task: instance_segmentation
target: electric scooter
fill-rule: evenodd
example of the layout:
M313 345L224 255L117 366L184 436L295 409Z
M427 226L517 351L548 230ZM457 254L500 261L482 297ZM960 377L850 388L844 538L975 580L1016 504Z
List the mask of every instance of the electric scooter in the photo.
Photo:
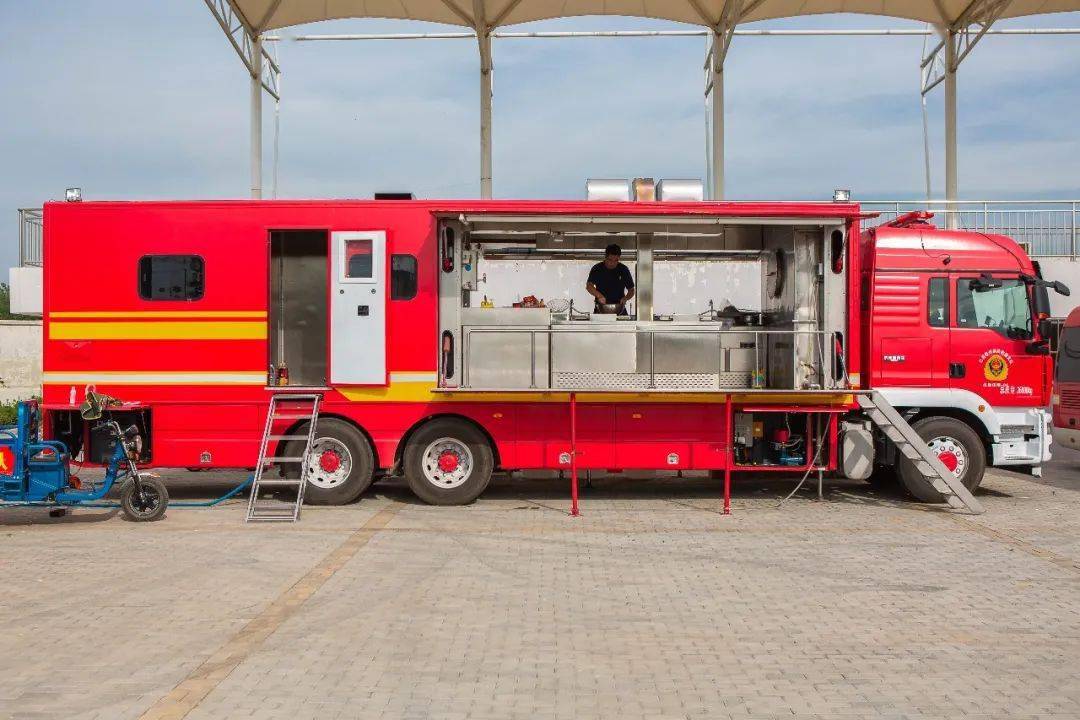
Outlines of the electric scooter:
M135 424L123 430L107 409L121 405L119 401L88 388L79 413L85 421L98 422L94 429L105 428L110 439L111 450L104 477L100 482L89 483L71 475L69 450L62 442L41 440L41 413L36 401L20 402L17 409L17 425L0 429L0 507L11 506L53 507L56 515L64 514L64 508L90 504L105 497L118 482L121 486L120 507L127 518L134 521L155 521L164 516L169 500L165 485L160 479L138 471L136 461L142 449L142 439Z

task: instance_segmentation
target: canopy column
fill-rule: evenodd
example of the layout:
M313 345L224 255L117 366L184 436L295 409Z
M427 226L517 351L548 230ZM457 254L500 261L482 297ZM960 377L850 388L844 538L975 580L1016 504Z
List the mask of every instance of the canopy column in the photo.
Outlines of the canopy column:
M946 225L947 229L957 229L959 225L959 216L955 203L958 199L958 185L957 88L956 31L950 29L945 40L944 110L945 114L944 130L945 134L945 199L947 200Z
M723 56L720 50L722 46L722 35L714 29L710 49L708 53L707 67L706 98L709 116L709 200L722 200L724 196L725 137Z
M481 199L490 199L493 195L492 170L492 78L493 67L491 48L491 28L487 18L484 0L473 0L473 22L478 44L480 59L480 178Z
M262 199L262 115L263 65L261 61L262 49L262 34L253 37L253 54L257 60L253 64L250 85L250 151L251 197L255 199Z

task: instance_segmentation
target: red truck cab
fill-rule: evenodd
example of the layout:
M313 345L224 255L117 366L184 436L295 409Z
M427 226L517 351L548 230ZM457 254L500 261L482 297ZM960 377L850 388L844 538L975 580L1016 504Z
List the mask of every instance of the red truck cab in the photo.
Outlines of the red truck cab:
M1052 397L1053 435L1056 442L1066 447L1080 450L1080 307L1073 309L1067 317L1059 335L1056 361L1055 388Z
M871 386L898 408L936 451L943 463L973 488L986 466L1037 466L1050 456L1049 414L1045 411L1051 396L1052 361L1040 321L1046 315L1048 283L1041 280L1037 264L1009 237L974 232L941 230L928 223L929 215L915 214L864 232L864 315L869 320L864 351ZM878 460L892 465L887 451Z

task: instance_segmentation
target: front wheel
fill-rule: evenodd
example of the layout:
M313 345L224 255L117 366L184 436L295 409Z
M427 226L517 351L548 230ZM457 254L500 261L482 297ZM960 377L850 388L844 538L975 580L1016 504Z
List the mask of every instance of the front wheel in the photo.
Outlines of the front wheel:
M986 452L980 436L967 424L952 417L926 417L911 425L946 468L973 493L982 481L986 465ZM944 499L919 472L908 458L900 457L899 475L904 488L919 501L931 503L942 503Z
M134 480L129 480L123 487L121 491L121 507L124 514L129 520L139 522L147 522L159 520L164 516L169 500L168 493L165 485L160 479L147 476L141 476L137 484Z

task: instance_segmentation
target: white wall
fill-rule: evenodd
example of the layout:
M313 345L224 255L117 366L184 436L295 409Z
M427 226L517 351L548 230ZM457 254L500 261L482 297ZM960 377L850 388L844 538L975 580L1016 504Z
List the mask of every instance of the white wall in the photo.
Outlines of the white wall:
M0 402L9 402L41 394L42 366L42 325L40 321L24 321L0 320Z
M729 302L741 309L761 309L761 266L756 260L747 262L711 262L657 261L654 266L654 311L658 314L683 314L700 313L708 308L708 303L711 298L718 308ZM485 295L498 306L509 306L524 296L533 295L546 301L556 298L574 299L575 307L591 312L593 301L585 290L586 279L594 261L538 260L483 260L478 268L481 275L486 274L487 279L472 296L472 304L478 306ZM628 266L635 277L633 261Z
M1035 259L1039 262L1044 279L1052 281L1056 280L1062 282L1070 288L1072 294L1068 297L1059 295L1051 289L1049 295L1052 316L1063 318L1067 316L1071 310L1080 304L1080 263L1075 258L1065 257L1039 257Z
M14 267L9 270L10 310L13 314L26 315L42 315L43 295L42 281L43 273L41 267Z

